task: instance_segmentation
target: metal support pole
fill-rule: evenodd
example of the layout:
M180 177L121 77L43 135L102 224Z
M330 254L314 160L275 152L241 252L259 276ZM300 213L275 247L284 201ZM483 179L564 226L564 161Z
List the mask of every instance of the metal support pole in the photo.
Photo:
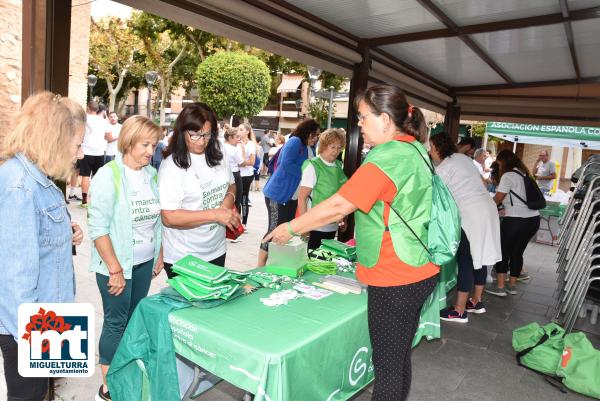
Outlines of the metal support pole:
M329 102L328 115L327 130L331 128L333 109L334 87L332 85L329 89Z
M147 116L150 120L151 118L151 94L152 86L150 85L148 86L147 103Z

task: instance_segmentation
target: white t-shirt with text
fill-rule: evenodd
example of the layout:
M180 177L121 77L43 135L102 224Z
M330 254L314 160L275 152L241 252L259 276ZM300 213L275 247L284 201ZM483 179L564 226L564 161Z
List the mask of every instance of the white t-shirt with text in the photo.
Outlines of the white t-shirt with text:
M151 178L145 170L133 170L125 165L125 175L130 203L130 208L133 230L133 264L137 265L153 259L155 246L154 241L154 232L153 228L160 216L160 204L151 187Z
M84 155L97 156L104 156L107 146L107 142L105 139L105 134L110 131L109 122L100 116L93 114L87 114L85 133L81 147Z
M185 210L198 211L218 208L221 204L230 185L235 183L233 173L225 156L218 166L209 167L206 162L205 154L198 155L190 154L191 164L187 170L176 166L171 155L162 161L160 168L159 179L160 205L162 210ZM189 229L163 228L163 242L164 262L173 263L190 254L206 261L211 261L223 255L226 251L225 226L215 223L209 223Z

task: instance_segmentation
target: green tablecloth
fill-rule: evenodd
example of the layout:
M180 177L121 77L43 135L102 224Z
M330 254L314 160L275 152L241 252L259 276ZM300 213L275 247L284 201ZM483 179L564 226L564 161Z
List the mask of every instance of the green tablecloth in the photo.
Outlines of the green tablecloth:
M262 289L251 296L243 297L213 309L188 308L172 312L169 317L176 352L210 372L255 395L254 401L269 401L346 400L373 380L373 370L367 320L367 294L355 295L335 294L317 301L302 297L279 307L267 307L260 302L260 298L268 296L273 290ZM414 345L424 336L430 339L440 337L439 310L446 305L446 293L455 283L455 264L442 271L440 284L424 305ZM305 277L307 282L315 281L317 276L309 272Z
M542 216L552 216L561 218L564 213L565 213L567 206L568 205L558 204L549 204L545 207L547 208L542 209L539 211Z

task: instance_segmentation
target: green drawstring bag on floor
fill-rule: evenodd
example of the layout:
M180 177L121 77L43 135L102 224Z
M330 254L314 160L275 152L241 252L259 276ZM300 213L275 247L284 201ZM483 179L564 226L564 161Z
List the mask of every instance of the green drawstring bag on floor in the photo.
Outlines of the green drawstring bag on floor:
M560 362L563 349L565 330L555 323L550 323L542 327L536 322L534 322L513 331L512 342L513 349L517 352L517 362L521 365L533 370L552 376L556 376L556 369Z
M600 351L595 349L584 333L578 332L569 334L564 339L564 348L561 359L556 371L557 375L563 378L563 384L568 388L579 393L592 397L600 399Z

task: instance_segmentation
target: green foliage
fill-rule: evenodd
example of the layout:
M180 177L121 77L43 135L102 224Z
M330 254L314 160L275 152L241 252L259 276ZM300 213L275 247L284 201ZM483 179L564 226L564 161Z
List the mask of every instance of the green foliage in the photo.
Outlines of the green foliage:
M332 85L335 91L339 91L341 88L344 78L344 77L325 71L323 71L320 77L322 81L322 86L323 90L328 90Z
M319 124L322 129L326 128L328 118L329 108L329 103L328 99L317 98L309 104L308 109L310 116L316 120ZM332 116L335 115L336 105L334 102L332 112Z
M220 117L228 117L234 115L242 117L252 117L259 113L266 105L271 89L271 78L268 68L265 63L256 57L242 52L220 52L206 58L204 62L199 65L197 71L198 88L200 100L205 102L213 108Z

